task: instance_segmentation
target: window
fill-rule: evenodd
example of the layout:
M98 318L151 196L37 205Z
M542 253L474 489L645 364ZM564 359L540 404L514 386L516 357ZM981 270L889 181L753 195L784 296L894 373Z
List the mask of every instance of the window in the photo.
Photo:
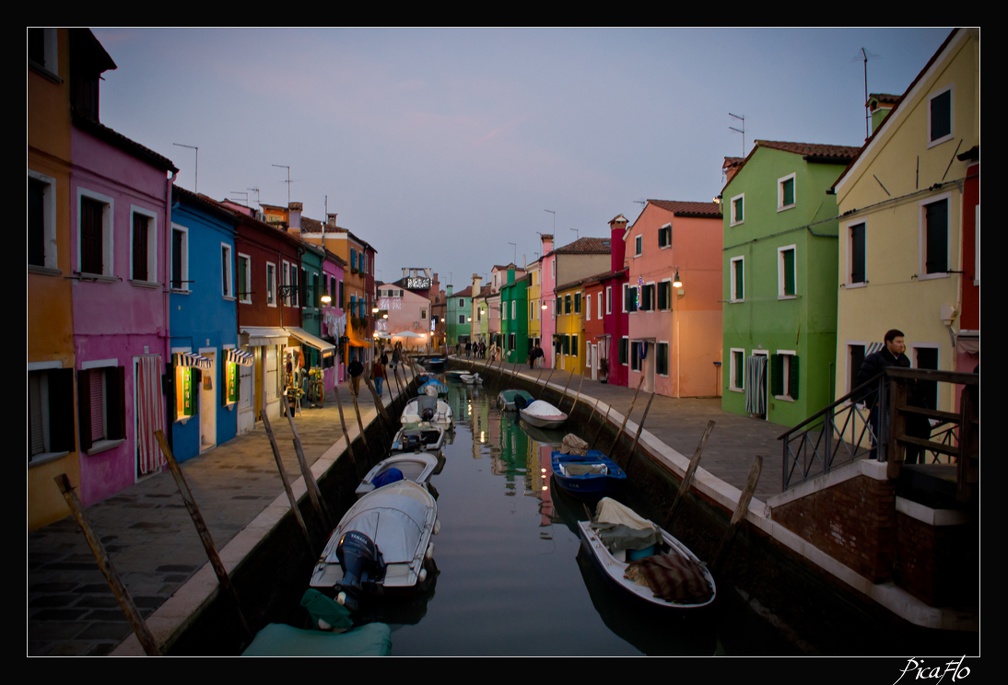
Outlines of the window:
M587 294L586 297L585 318L589 321L591 320L592 298L591 294Z
M272 263L266 263L266 302L268 306L276 306L276 288L277 284L276 279L276 264Z
M281 285L283 288L280 293L282 305L291 306L293 299L293 287L291 287L295 278L291 265L288 261L284 260L281 266Z
M778 180L778 210L788 209L794 207L795 203L795 173Z
M465 324L466 322L466 315L464 314L459 314L458 317L458 324Z
M635 256L641 256L642 252L642 235L639 234L634 237Z
M125 399L124 368L111 365L103 366L99 363L95 363L89 368L83 368L78 374L78 391L80 442L80 447L83 452L94 452L113 446L125 438Z
M464 308L465 306L465 302L464 298L459 298L458 301L458 305L460 308Z
M249 255L239 254L236 265L237 269L237 276L238 296L241 301L247 303L251 303L252 299L251 274L251 261Z
M745 359L744 350L735 348L730 349L730 366L729 389L735 391L743 391L745 387Z
M578 292L574 294L574 303L573 301L574 308L573 310L575 314L580 314L582 310L582 293Z
M621 337L618 344L618 361L621 365L626 366L628 362L629 350L629 339L626 337Z
M516 320L516 301L512 299L511 304L511 318L512 320Z
M947 197L939 200L923 204L921 218L923 223L922 234L923 256L923 273L927 275L936 274L947 274L949 269L948 263L949 247L949 201Z
M672 240L672 228L670 223L664 225L658 229L658 244L660 248L670 247Z
M571 344L570 336L566 334L562 336L562 348L561 350L563 355L570 355L571 351L570 342Z
M57 45L57 36L55 28L27 28L28 56L29 64L34 67L45 71L55 77L58 72Z
M743 223L744 219L744 194L740 194L732 198L730 202L730 225L732 226Z
M350 261L351 273L358 273L358 253L356 249L350 247Z
M612 314L612 287L608 285L605 289L605 314Z
M736 257L731 259L730 286L731 290L730 297L730 302L740 302L744 300L744 257Z
M508 350L512 350L516 349L516 333L508 333Z
M188 229L182 226L172 225L172 253L171 276L171 289L185 291L189 290L188 267Z
M665 376L669 376L669 346L667 342L657 342L655 352L655 364L656 372L660 375Z
M603 303L602 293L599 293L597 299L596 297L597 303L597 309L596 313L597 315L597 319L601 320L603 316L603 311L602 307Z
M234 293L233 278L231 265L232 257L232 250L230 245L222 244L221 247L222 271L222 295L226 298L234 298Z
M637 310L638 296L638 290L636 286L631 286L628 284L624 284L623 289L623 312L633 312Z
M28 462L40 461L48 457L66 453L74 449L73 423L73 371L69 369L54 368L36 369L28 368L28 417L29 427Z
M639 372L642 370L642 355L639 353L642 351L642 347L646 345L646 343L638 341L630 345L630 353L631 357L630 362L630 367L632 371Z
M778 296L783 298L796 296L796 263L795 246L789 246L778 249L778 285L779 289Z
M576 334L571 335L570 351L571 355L576 356L580 356L579 341L579 336Z
M81 191L79 199L79 211L78 215L79 227L79 272L88 274L109 276L113 275L112 244L112 202L109 198L85 191Z
M952 138L953 123L952 118L952 89L950 88L930 96L928 114L929 146L938 144Z
M779 399L789 399L794 400L798 399L798 360L793 351L780 351L771 357L770 368L770 374L771 394Z
M55 225L55 179L28 170L28 265L57 269Z
M667 311L671 309L671 293L672 285L670 280L664 280L658 284L657 291L657 310Z
M847 369L848 373L847 384L847 393L857 387L857 377L860 369L865 357L865 344L848 344L848 360Z
M131 280L145 282L157 282L157 259L156 216L152 213L133 207L131 211Z
M649 283L641 286L641 304L640 309L644 311L650 311L655 309L655 283Z
M865 222L848 226L848 247L849 277L848 284L867 284L866 271L866 245Z
M563 298L563 313L566 315L570 314L572 310L572 298L570 294L566 294Z

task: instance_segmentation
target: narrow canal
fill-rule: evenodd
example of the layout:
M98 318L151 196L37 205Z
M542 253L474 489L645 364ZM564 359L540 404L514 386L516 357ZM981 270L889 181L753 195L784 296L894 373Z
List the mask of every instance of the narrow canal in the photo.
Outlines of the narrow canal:
M792 655L800 652L739 603L721 600L733 594L730 588L719 587L719 603L699 615L659 613L627 604L605 581L580 547L575 521L589 517L582 502L552 491L549 475L549 454L568 432L579 434L575 425L551 432L524 425L514 413L500 412L496 405L497 390L448 380L448 399L457 423L449 443L444 446L445 466L431 481L437 493L441 531L434 538L438 574L433 589L417 599L384 604L371 618L391 624L393 656L475 656ZM619 498L635 507L632 482Z

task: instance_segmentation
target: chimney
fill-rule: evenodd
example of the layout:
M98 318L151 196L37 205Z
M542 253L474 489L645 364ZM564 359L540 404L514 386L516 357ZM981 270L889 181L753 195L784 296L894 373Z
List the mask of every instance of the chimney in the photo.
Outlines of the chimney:
M609 222L611 233L611 269L614 273L624 268L625 264L625 254L626 248L625 237L628 221L621 213Z
M299 202L290 202L288 207L289 213L288 231L294 235L299 236L301 231L301 216L303 209L303 203Z
M554 236L551 234L540 234L542 247L541 256L545 256L546 255L553 250L554 242L553 243Z
M478 296L480 292L481 282L481 275L474 273L472 279L472 297L474 298Z
M337 224L337 213L328 213L326 219L326 228L336 228Z

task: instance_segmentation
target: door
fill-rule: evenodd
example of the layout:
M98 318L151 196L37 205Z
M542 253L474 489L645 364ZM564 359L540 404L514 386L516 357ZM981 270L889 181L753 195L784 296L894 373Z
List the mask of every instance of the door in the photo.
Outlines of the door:
M203 370L202 378L199 391L199 410L200 454L216 445L216 423L218 402L217 397L218 388L217 361L215 348L198 350L201 355L211 360L211 368Z

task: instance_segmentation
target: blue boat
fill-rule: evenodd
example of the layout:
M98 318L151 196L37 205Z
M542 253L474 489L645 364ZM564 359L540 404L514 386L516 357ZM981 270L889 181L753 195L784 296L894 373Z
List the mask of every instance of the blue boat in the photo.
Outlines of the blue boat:
M566 453L554 450L551 454L551 464L554 480L559 488L574 495L593 498L614 494L627 477L624 470L604 453L598 450L589 450L583 455Z
M497 400L498 409L502 411L517 411L526 407L534 401L533 396L527 391L520 389L504 389L499 392Z

